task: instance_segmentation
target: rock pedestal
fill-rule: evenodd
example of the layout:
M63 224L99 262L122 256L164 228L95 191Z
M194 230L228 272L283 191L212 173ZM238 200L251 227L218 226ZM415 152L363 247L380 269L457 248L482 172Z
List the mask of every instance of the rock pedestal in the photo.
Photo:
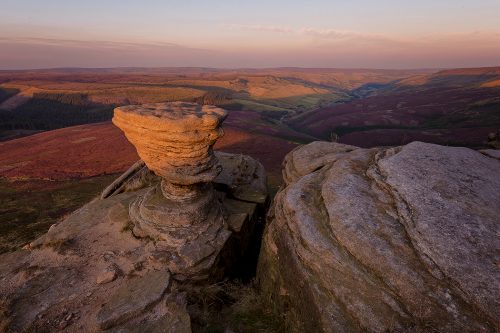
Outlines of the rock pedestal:
M221 203L211 183L222 170L211 147L223 133L220 126L227 114L223 109L211 106L202 106L192 103L175 102L166 103L126 106L115 109L113 123L124 131L127 138L136 148L140 156L148 168L161 178L161 183L136 199L130 206L130 216L134 224L134 235L141 237L148 237L165 242L165 246L178 248L193 240L201 237L201 241L206 244L222 241L220 231L224 222L224 214Z

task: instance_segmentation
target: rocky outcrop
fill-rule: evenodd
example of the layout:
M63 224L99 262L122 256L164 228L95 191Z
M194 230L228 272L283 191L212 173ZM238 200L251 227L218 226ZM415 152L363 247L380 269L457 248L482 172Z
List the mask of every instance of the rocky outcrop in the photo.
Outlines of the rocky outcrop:
M267 199L265 171L260 163L247 156L220 153L214 154L211 147L222 131L220 125L225 115L225 110L182 103L165 104L117 108L115 123L119 124L137 148L143 160L136 163L108 187L102 195L51 227L47 233L19 251L0 256L0 332L191 332L190 317L187 310L187 301L193 286L217 281L233 274L247 258L254 231L257 227Z
M500 306L500 275L498 269L498 235L500 223L500 161L467 148L455 148L415 142L402 147L366 149L332 143L316 142L298 148L285 157L283 175L286 183L277 195L268 216L258 270L258 277L263 292L278 309L285 310L299 332L430 332L495 332L499 330Z
M202 106L191 103L166 103L126 106L115 109L113 123L124 131L125 135L134 146L148 168L161 178L161 184L153 188L135 200L130 209L131 217L134 222L134 235L141 237L149 237L166 242L165 246L177 247L191 240L190 236L197 237L208 229L208 224L215 228L205 235L207 242L225 242L226 235L218 233L223 224L223 213L219 202L212 187L212 182L221 170L217 163L217 159L212 150L212 146L223 132L220 126L227 114L224 110L210 106Z

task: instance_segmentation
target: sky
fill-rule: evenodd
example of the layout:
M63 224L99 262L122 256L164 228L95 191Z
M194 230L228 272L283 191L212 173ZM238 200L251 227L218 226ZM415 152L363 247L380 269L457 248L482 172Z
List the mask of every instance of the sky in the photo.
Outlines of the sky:
M0 69L20 69L70 67L218 67L222 68L279 67L388 68L444 68L500 66L500 0L311 0L307 1L287 0L204 0L136 0L58 0L0 0Z

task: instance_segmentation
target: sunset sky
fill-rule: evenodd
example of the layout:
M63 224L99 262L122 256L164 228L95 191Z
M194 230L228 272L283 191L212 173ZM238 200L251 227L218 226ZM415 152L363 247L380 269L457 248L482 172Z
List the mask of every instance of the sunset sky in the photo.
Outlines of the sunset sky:
M422 0L418 1L372 0L260 1L222 1L99 0L74 1L70 0L0 0L0 69L50 68L54 67L189 66L218 67L278 67L282 66L360 68L434 68L491 66L500 65L500 0Z

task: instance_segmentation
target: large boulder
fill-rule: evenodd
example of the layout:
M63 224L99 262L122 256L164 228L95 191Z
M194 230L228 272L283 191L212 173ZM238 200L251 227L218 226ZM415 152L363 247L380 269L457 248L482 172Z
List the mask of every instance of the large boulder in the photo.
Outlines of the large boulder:
M498 332L500 313L500 275L498 269L498 238L500 222L500 161L472 150L415 142L402 147L365 149L332 143L317 142L297 148L284 159L285 185L277 195L269 213L259 262L258 277L263 293L280 311L286 311L292 327L301 332L387 332Z

